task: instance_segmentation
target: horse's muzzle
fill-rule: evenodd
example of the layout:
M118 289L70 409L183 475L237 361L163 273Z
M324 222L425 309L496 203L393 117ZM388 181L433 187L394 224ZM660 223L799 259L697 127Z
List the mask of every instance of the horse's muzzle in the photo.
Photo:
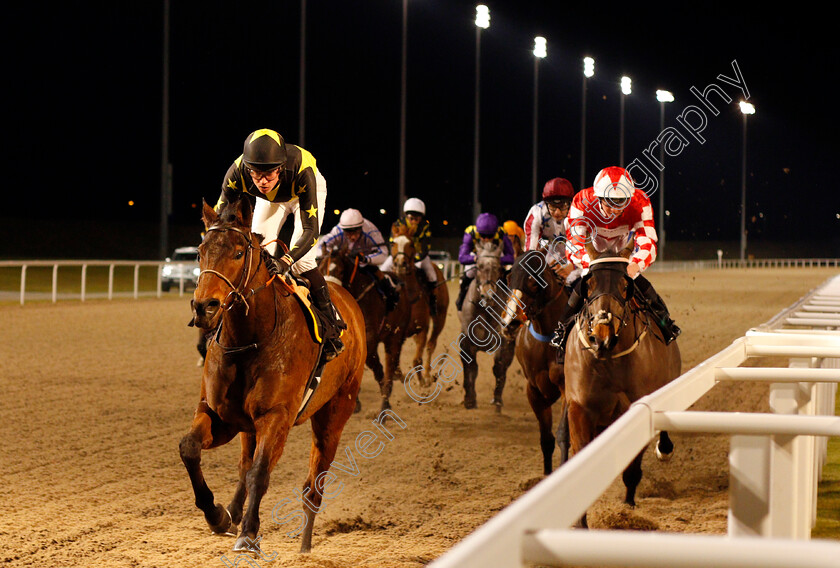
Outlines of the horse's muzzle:
M200 300L192 299L191 304L193 315L193 325L203 329L210 329L214 328L217 320L221 311L221 302L217 299L211 298L204 300Z

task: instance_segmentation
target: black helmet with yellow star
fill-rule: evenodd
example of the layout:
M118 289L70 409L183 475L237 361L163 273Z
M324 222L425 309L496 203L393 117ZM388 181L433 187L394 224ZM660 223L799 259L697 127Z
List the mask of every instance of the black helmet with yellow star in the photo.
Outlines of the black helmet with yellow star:
M258 171L267 171L285 165L287 158L285 143L283 137L275 131L270 129L259 129L250 134L245 140L242 159L245 166Z

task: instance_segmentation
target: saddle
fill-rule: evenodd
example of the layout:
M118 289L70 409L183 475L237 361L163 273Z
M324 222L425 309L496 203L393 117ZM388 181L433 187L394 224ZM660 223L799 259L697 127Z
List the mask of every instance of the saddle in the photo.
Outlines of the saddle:
M324 340L333 338L326 336L328 330L333 327L328 324L329 319L317 306L311 297L309 283L305 278L289 273L285 277L285 283L293 295L300 305L305 316L308 328L314 342L323 346ZM335 307L339 322L343 323L343 319L337 306ZM343 329L338 332L339 338L343 333Z

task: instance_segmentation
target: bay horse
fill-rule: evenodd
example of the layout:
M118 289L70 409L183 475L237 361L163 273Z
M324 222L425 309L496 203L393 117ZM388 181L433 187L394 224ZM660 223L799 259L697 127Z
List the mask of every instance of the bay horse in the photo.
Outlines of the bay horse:
M459 344L459 352L464 372L463 384L465 393L463 402L464 408L473 409L477 407L475 384L478 372L477 355L478 351L493 352L494 356L493 372L495 379L494 395L491 403L499 413L503 405L502 399L507 370L513 361L515 340L503 332L501 323L507 300L506 296L500 294L499 280L503 278L500 259L502 252L502 244L478 240L475 244L476 264L476 275L468 287L462 309L459 313L461 325L461 334Z
M413 369L420 367L417 374L422 386L429 386L431 382L428 369L432 369L431 360L439 337L445 325L449 303L449 293L440 267L433 265L439 284L429 295L425 292L418 276L422 270L415 267L414 229L407 225L392 225L390 254L393 260L394 272L403 283L400 302L404 299L411 305L411 314L405 338L413 336L416 348L412 364ZM429 301L436 301L436 315L432 316L429 307ZM424 347L426 354L426 365L422 367Z
M515 353L527 382L526 395L539 425L540 445L543 457L544 475L551 474L555 441L561 452L560 465L568 460L569 442L567 408L563 394L565 387L564 361L557 361L558 349L550 344L551 336L567 304L569 295L563 280L555 274L547 261L545 249L526 252L516 260L510 276L510 286L513 296L509 300L504 322L509 328L517 326ZM560 417L556 437L552 432L553 415L552 406L560 400ZM526 324L519 326L516 316L518 309L523 309Z
M207 330L217 329L207 349L199 399L190 430L180 442L180 456L188 472L197 503L214 533L226 534L231 525L243 524L233 550L258 552L257 537L260 526L259 507L269 485L269 475L280 458L291 427L310 421L313 435L308 474L302 489L314 506L306 509L306 524L302 534L301 553L310 551L315 512L322 500L324 475L333 461L344 425L353 413L362 378L366 353L363 318L359 307L346 290L331 284L330 295L348 327L343 334L344 351L324 367L319 386L311 393L313 372L321 357L321 346L313 340L305 313L306 299L289 277L272 277L266 266L266 252L259 247L262 237L251 232L251 209L243 199L228 205L219 215L204 202L202 218L207 231L200 248L200 274L192 305L195 326ZM241 444L238 484L229 507L216 504L200 467L201 451L225 444L239 433ZM250 500L243 515L246 497Z
M376 280L359 268L357 259L352 258L345 247L327 250L318 267L326 280L342 286L350 292L359 305L364 318L367 354L366 364L372 371L379 386L382 399L381 410L390 409L390 397L394 375L398 367L401 353L410 325L412 307L401 286L399 292L400 298L394 309L386 314L386 302L375 289ZM384 370L378 352L378 347L381 342L384 346L385 360Z
M666 345L652 315L635 299L633 281L626 272L633 245L632 239L623 250L600 253L590 246L586 247L592 262L582 284L584 304L569 335L565 358L565 388L572 452L578 452L629 408L632 403L664 386L679 375L681 364L680 350L676 341ZM634 508L636 489L642 477L641 465L644 449L625 470L622 477L626 488L625 503ZM656 456L662 460L670 459L674 448L667 432L661 431L656 448ZM579 524L586 526L585 513Z

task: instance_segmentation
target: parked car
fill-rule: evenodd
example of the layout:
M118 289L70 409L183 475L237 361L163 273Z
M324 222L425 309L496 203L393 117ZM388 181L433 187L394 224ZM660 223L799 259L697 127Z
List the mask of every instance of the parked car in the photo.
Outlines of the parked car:
M198 247L182 247L176 248L171 258L166 258L166 264L163 266L161 276L161 290L167 293L173 285L179 288L182 278L184 282L184 287L196 287L200 271L197 258L198 252Z

